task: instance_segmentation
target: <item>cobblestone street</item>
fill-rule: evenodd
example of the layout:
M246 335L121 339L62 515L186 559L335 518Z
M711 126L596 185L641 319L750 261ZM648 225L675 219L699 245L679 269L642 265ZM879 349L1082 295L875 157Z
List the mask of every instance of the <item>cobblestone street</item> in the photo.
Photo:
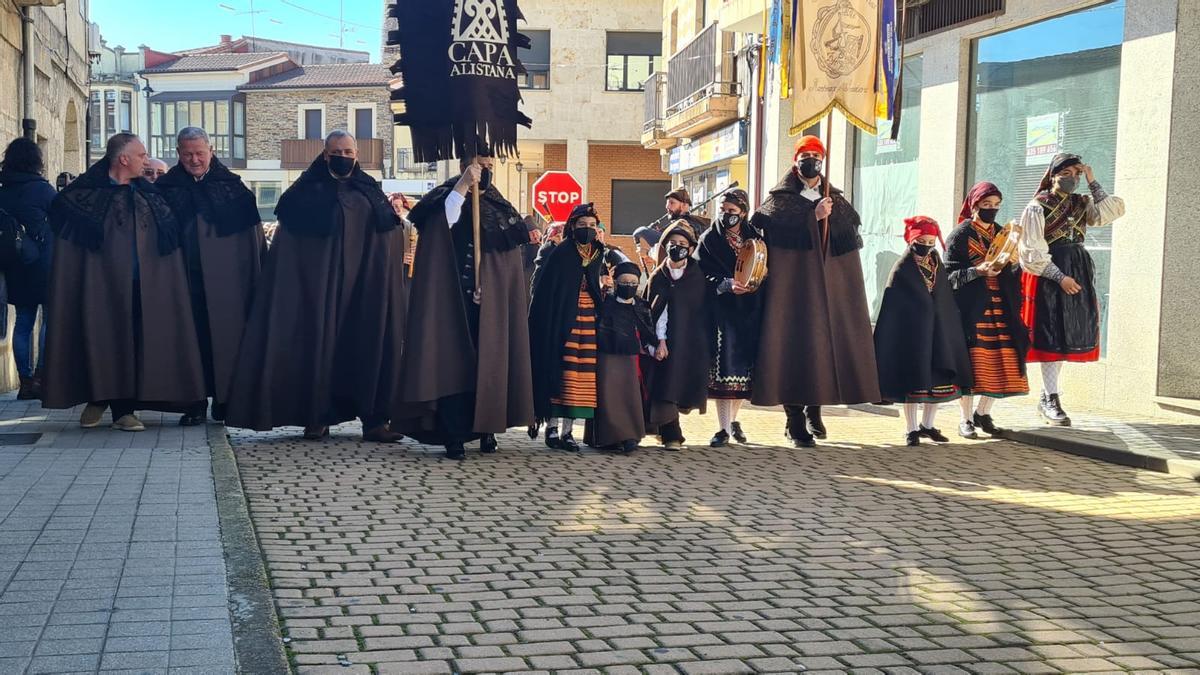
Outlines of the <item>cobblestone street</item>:
M1098 671L1200 672L1200 484L1000 440L904 448L897 418L829 410L830 440L815 450L792 450L781 436L782 414L750 409L741 415L752 445L713 451L705 446L716 426L713 418L685 417L684 429L693 446L679 454L646 448L629 457L551 451L519 432L502 437L498 456L471 454L462 465L418 445L384 447L360 443L357 426L336 427L329 442L302 442L296 433L233 434L233 443L294 666L301 673L469 673L523 671L614 673L978 672L1073 673ZM945 410L940 425L951 430L957 413Z

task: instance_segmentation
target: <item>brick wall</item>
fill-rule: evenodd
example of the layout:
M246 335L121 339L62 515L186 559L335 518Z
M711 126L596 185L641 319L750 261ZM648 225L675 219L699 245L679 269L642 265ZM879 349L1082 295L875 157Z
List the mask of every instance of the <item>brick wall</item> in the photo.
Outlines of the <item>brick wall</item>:
M339 89L246 90L248 160L280 160L280 140L299 138L299 106L303 104L325 104L325 133L338 129L348 129L348 104L372 102L376 104L374 137L382 139L384 149L392 147L393 128L388 93L385 88L356 87Z
M648 150L636 145L598 145L594 144L589 146L589 160L587 194L589 199L594 205L603 222L610 222L612 203L612 183L613 179L626 180L670 180L669 174L662 172L659 152L655 150Z
M567 171L567 147L565 143L560 144L545 144L543 147L543 172L548 171ZM532 187L534 183L542 174L534 171L527 176L526 194L532 195ZM529 205L529 212L534 213L532 205Z

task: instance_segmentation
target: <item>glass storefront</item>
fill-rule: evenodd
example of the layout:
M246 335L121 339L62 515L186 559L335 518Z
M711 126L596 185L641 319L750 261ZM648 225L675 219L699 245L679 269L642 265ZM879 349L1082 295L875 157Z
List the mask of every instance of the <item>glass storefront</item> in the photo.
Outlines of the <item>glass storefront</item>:
M974 41L973 50L966 171L966 188L979 179L995 182L1006 195L1000 218L1015 219L1032 198L1053 154L1063 151L1079 154L1094 170L1097 180L1112 192L1114 188L1121 54L1124 35L1125 1L1119 0L1090 9L1058 17ZM1101 350L1105 352L1112 241L1110 227L1089 230L1086 243L1096 263L1097 289L1101 299Z
M915 55L904 60L900 128L896 141L891 140L891 123L881 123L877 137L859 130L855 131L855 156L851 197L862 221L861 234L865 245L861 251L866 290L872 318L877 315L884 287L892 268L905 248L902 236L904 219L917 213L922 77L923 57Z

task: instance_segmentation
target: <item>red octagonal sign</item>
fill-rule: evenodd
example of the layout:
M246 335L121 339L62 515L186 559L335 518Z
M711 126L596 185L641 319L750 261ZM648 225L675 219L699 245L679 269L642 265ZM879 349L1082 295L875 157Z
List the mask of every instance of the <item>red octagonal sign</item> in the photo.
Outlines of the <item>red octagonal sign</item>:
M538 178L533 185L531 198L535 209L538 213L555 221L566 221L574 207L582 203L582 185L567 171L548 171Z

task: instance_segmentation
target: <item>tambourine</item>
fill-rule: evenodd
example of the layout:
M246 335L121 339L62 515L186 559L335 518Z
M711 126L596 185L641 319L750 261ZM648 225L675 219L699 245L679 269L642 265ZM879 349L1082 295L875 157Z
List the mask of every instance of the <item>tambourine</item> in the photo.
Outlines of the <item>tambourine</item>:
M768 272L767 265L768 254L765 242L761 239L754 238L745 240L737 255L734 273L734 278L737 282L755 292L760 287Z

